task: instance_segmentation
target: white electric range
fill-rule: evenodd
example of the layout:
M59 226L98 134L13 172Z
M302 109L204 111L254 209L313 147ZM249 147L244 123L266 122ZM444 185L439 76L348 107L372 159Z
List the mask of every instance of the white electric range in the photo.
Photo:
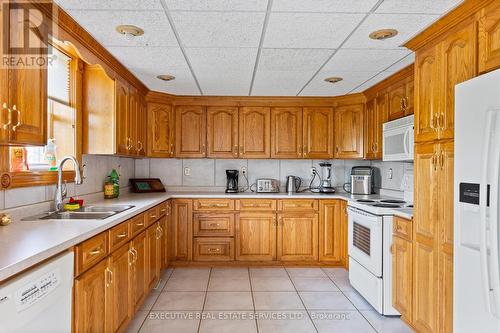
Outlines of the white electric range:
M404 201L392 198L372 197L354 198L349 201L348 208L348 243L349 265L349 278L351 285L382 315L399 315L398 311L392 307L392 255L390 250L392 243L392 227L395 210L400 210L404 212L411 212L412 204Z

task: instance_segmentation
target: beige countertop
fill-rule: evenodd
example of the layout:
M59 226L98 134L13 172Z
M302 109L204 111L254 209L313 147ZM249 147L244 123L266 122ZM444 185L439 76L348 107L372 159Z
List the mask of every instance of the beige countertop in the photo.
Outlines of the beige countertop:
M127 194L117 199L92 202L93 205L107 205L128 204L136 207L102 220L56 220L14 221L8 226L0 227L0 282L18 273L74 246L79 243L128 219L170 198L262 198L285 199L295 198L314 199L338 199L349 200L351 196L345 193L332 194L300 193L289 195L285 193L271 193L267 194L247 193L229 194L214 192L169 192L165 193L143 194ZM395 215L407 218L412 218L412 209L394 210Z

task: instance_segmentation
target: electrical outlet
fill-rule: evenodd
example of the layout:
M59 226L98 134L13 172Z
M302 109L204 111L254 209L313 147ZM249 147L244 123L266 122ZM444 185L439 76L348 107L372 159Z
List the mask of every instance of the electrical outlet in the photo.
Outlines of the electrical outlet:
M315 175L316 169L315 167L311 167L310 171L310 175L313 176Z
M240 170L242 175L245 176L247 176L247 168L244 166L242 166Z
M184 170L184 175L186 176L190 176L191 174L191 169L189 167L185 167Z
M388 179L392 179L393 177L393 169L391 168L389 168L387 172L387 177Z

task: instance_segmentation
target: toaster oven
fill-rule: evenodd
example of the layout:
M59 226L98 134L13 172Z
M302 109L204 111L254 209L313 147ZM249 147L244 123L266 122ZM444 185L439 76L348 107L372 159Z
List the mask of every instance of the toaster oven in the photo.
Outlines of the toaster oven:
M279 181L275 179L257 179L256 182L256 192L259 193L278 193L279 191Z

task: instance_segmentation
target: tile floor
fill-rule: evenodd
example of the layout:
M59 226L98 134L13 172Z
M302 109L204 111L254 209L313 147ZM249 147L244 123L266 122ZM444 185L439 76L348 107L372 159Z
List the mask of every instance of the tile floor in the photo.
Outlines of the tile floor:
M159 285L148 297L128 328L129 333L181 332L186 333L228 332L255 333L333 332L338 333L404 333L413 331L397 317L382 317L349 285L347 270L340 268L237 268L213 267L215 268L178 268L165 270Z

